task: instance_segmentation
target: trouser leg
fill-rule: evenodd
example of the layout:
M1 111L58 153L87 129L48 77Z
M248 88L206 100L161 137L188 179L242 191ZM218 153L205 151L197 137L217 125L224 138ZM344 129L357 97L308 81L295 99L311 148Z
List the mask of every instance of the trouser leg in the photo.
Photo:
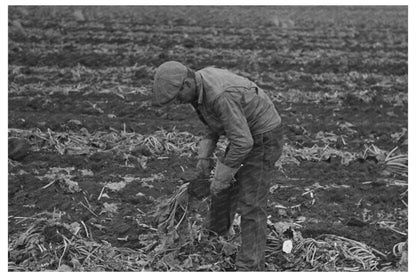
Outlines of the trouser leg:
M241 239L242 241L241 248L237 256L236 267L242 271L264 271L265 267L265 253L267 234L267 215L266 211L269 187L271 178L271 174L275 163L281 155L282 146L280 133L275 130L255 137L255 144L243 166L237 174L237 178L239 185L239 211L241 214Z
M267 215L265 210L267 203L267 195L268 187L263 176L263 163L259 159L261 155L256 155L256 159L253 155L245 164L238 175L238 179L240 186L239 210L241 214L241 247L237 257L236 265L239 270L264 270L264 252L266 240L266 227Z
M235 211L236 201L238 193L238 187L236 183L233 183L230 187L220 192L216 195L211 195L211 202L209 220L209 230L219 235L226 235L228 232L233 222Z

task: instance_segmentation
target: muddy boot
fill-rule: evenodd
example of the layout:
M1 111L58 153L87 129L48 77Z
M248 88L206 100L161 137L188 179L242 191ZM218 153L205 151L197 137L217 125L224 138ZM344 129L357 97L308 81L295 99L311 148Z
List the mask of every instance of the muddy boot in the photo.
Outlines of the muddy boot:
M233 183L230 187L220 192L216 195L211 195L210 213L209 216L208 229L213 232L219 235L223 236L228 234L233 222L234 217L236 210L236 206L238 190L236 183Z

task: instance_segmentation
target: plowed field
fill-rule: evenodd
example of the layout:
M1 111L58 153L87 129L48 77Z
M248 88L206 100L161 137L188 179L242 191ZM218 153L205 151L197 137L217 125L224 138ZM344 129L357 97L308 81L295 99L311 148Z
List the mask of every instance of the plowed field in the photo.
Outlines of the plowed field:
M292 253L281 252L282 237L278 237L267 253L267 269L275 271L332 271L407 270L405 259L408 224L407 194L408 66L407 7L347 6L327 7L237 7L10 7L9 11L8 70L8 131L9 143L8 198L9 271L71 270L76 271L116 270L188 271L233 270L238 240L209 241L206 237L177 238L167 244L152 216L164 198L170 198L183 183L183 175L196 164L195 145L202 135L203 125L189 106L157 108L150 105L152 80L155 68L167 60L177 60L196 70L209 66L224 68L250 78L268 92L282 117L285 130L285 145L281 160L277 163L268 205L270 227L283 223L305 239L317 242L326 234L363 243L367 252L352 252L348 255L335 246L325 250L316 244L316 256L295 247Z

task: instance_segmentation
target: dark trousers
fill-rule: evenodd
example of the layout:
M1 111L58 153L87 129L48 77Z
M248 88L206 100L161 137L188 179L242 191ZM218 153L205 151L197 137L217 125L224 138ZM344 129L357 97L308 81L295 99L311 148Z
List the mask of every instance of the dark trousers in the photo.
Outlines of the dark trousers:
M236 265L238 270L245 271L264 271L265 267L265 251L267 235L267 215L266 211L270 182L275 163L281 155L282 151L282 132L280 127L271 131L261 134L253 136L254 142L254 146L241 167L235 176L236 182L233 183L231 187L221 192L216 196L211 198L210 221L210 229L220 235L226 234L231 226L236 212L241 215L241 248L237 256Z

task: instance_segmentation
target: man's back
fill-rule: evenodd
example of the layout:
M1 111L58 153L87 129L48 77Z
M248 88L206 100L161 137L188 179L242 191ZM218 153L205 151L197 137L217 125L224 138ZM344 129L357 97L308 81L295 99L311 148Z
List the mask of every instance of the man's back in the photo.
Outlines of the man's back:
M210 67L202 69L198 72L202 78L203 94L200 109L209 126L216 130L222 129L221 118L232 121L238 112L234 109L240 109L242 114L246 119L247 123L252 135L263 133L271 130L280 125L281 119L272 102L265 92L254 83L246 78L239 76L229 71ZM223 113L229 114L224 117ZM230 105L225 104L230 103Z

